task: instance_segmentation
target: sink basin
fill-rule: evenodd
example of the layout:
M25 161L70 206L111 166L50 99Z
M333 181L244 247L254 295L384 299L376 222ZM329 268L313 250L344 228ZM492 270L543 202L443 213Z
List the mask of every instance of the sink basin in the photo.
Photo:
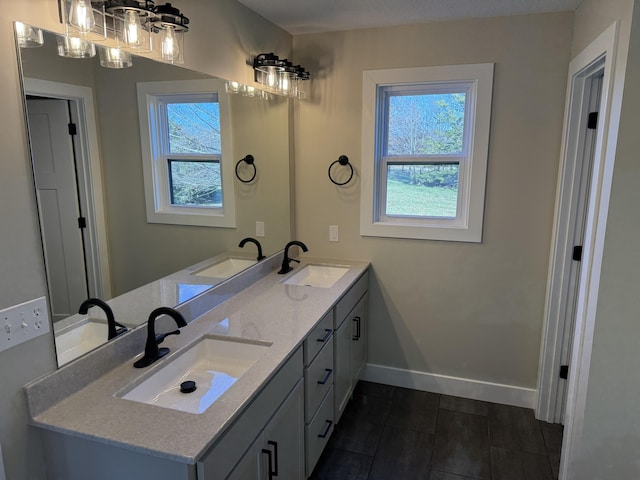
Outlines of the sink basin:
M243 375L264 353L271 344L264 342L253 342L222 337L206 336L200 340L138 385L118 395L125 399L197 414L202 413L209 407ZM195 382L195 390L187 393L180 390L190 390L184 382Z
M55 335L56 350L59 366L61 366L82 355L107 342L108 336L108 329L106 321L97 319L88 319L87 321L67 327Z
M228 278L257 263L256 260L233 258L228 258L213 265L192 273L194 275L218 278Z
M285 284L290 285L307 286L325 288L329 288L335 284L349 269L349 267L320 265L308 265L283 282Z

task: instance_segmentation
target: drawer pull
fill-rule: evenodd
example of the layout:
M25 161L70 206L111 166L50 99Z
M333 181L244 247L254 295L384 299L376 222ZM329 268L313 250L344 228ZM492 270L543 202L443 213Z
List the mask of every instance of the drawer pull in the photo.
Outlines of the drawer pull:
M359 340L361 336L361 317L359 316L355 316L352 320L357 323L356 324L356 334L351 338L355 341Z
M318 338L317 341L320 342L326 342L330 337L332 333L332 329L325 329L325 334L322 338Z
M330 431L333 423L331 420L327 420L325 421L327 425L325 430L323 433L319 434L318 435L319 438L326 438Z
M318 380L317 383L322 385L326 384L329 379L330 378L333 371L332 369L327 369L329 368L325 369L326 373L325 377L321 380Z

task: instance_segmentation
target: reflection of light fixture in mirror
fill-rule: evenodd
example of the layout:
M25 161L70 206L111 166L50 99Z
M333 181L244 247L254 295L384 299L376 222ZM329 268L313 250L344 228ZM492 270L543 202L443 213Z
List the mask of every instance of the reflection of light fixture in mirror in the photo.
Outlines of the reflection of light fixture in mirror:
M261 53L254 58L254 69L255 81L264 87L266 91L280 95L298 98L304 98L304 94L302 88L302 82L310 78L309 73L299 65L293 67L292 63L285 59L281 59L273 53Z
M41 29L16 21L15 24L15 29L19 46L22 48L30 48L43 46L44 42L43 33Z
M58 55L63 57L74 58L90 58L95 56L96 52L95 45L92 43L80 38L64 36L57 39L58 45Z
M150 21L151 25L151 30L159 35L159 50L157 53L157 58L168 63L179 64L183 64L183 51L184 33L188 31L188 27L189 19L182 14L178 9L168 3L164 5L159 5L154 8L155 18Z
M118 69L132 67L132 61L131 54L118 48L100 48L99 51L100 61L100 65L104 67Z

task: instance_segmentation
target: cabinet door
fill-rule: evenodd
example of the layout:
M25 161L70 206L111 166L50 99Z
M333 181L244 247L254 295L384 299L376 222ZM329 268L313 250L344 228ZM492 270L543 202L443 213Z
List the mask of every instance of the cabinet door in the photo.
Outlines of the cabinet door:
M262 470L266 471L266 467L261 466L265 464L263 457L265 454L262 452L264 443L264 435L261 433L248 450L241 458L227 478L227 480L260 480L269 478L261 475ZM215 476L206 476L206 478L215 478Z
M263 472L262 479L303 479L305 474L304 461L304 393L303 382L300 381L264 429L264 449L270 452L272 465L271 475L269 471L268 461L269 454L266 454L266 461L263 461Z
M351 340L351 376L354 387L367 360L367 342L368 338L367 331L367 304L368 296L366 293L360 300L352 312L349 321L352 333Z
M352 326L350 321L344 321L336 331L334 335L334 366L335 370L334 375L335 415L336 422L338 421L349 399L352 387L351 345L352 343Z

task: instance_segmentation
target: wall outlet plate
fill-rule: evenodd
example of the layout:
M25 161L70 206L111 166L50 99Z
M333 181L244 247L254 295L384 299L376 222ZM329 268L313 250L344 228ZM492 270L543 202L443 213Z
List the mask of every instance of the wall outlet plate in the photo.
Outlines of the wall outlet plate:
M13 306L0 311L0 352L24 342L48 333L50 330L48 312L45 296Z

